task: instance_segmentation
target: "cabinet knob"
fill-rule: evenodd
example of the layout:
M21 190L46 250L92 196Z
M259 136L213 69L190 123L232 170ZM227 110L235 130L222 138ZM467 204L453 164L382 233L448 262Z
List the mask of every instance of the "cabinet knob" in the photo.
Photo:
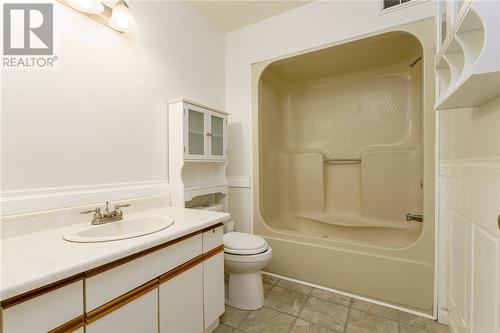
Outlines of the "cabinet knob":
M206 133L206 136L212 136L212 133Z

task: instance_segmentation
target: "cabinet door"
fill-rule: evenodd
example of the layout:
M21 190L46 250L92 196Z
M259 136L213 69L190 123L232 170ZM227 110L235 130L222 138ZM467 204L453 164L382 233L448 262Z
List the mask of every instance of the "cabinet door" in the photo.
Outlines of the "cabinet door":
M210 138L210 157L212 158L221 159L226 157L226 116L213 112L208 113L210 128L209 136Z
M143 333L158 333L158 288L154 289L107 314L90 323L86 327L86 333L109 333L114 332L127 333L125 332L134 333L140 332Z
M205 157L207 151L206 148L206 129L207 129L205 113L202 108L194 107L188 105L185 109L186 115L186 141L187 145L185 154L187 158L197 159L201 159Z
M203 262L203 282L204 286L203 290L204 294L204 328L207 329L211 324L215 322L224 311L225 309L224 286L224 261L223 252L219 252L218 254L211 257Z
M28 300L16 305L2 309L2 315L0 331L4 333L15 333L46 332L54 329L78 317L83 315L83 279Z
M160 333L200 333L204 331L203 320L203 274L202 263L197 265L171 279L162 283L159 288L160 327Z

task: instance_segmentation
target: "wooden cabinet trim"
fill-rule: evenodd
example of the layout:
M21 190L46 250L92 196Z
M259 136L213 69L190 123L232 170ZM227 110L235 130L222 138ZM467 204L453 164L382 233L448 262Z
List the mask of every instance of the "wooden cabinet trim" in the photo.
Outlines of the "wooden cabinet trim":
M222 222L220 222L216 224L206 228L205 228L200 231L204 232L211 231L209 230L215 229L224 225L224 223Z
M158 278L157 278L141 286L136 288L129 292L91 311L85 315L85 323L89 324L106 315L129 303L134 300L155 289L158 285Z
M206 260L215 255L219 253L224 251L224 245L222 244L212 249L204 254L203 255L204 259L202 260Z
M84 320L84 316L82 313L82 315L54 329L49 331L48 333L68 333L73 332L78 329L84 326L85 321Z
M92 269L88 270L84 273L87 278L97 275L106 271L127 263L136 259L147 255L162 249L169 246L173 245L187 239L202 233L202 230L186 235L174 240L163 243L139 252L130 255L97 267Z
M60 280L38 288L29 291L12 297L1 301L1 306L3 310L8 308L42 295L63 287L83 279L83 273L79 273L70 277Z
M165 282L186 271L202 262L204 260L204 256L202 255L198 255L198 256L182 264L163 274L159 277L159 282L160 284Z

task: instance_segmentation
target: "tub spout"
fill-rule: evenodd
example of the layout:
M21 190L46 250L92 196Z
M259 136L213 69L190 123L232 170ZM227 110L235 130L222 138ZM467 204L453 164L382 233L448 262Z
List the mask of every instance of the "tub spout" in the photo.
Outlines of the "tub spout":
M423 215L421 214L408 213L406 216L406 220L408 221L412 221L423 222Z

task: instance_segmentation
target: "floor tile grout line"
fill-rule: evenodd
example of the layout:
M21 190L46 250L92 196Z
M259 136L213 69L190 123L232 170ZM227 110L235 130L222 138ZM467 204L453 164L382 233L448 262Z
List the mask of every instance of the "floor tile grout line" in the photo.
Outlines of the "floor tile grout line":
M347 317L343 331L345 333L349 322L349 318L351 313L351 308L361 312L380 319L396 322L398 331L398 333L401 329L402 325L421 329L426 332L431 333L439 333L436 331L406 323L401 321L401 311L393 309L397 314L396 319L394 319L383 316L367 311L358 309L352 306L353 304L353 298L348 296L349 300L349 304L347 305L312 295L314 287L311 287L307 294L298 291L294 289L278 285L282 279L277 279L274 284L265 282L271 286L271 287L267 293L268 295L276 286L283 289L307 296L297 315L293 315L272 307L264 305L263 307L286 315L295 318L295 319L287 332L291 331L298 319L306 321L329 330L333 329L301 318L300 316L306 304L311 297L318 299L327 303L345 307L348 307ZM246 315L240 322L235 329L239 330L241 326L250 315L252 312L259 310L249 311ZM330 294L341 295L334 292L329 291ZM380 306L384 308L391 309L391 308ZM294 282L300 286L302 284ZM431 321L433 319L427 319ZM227 325L225 326L232 327Z
M300 309L295 317L295 321L294 322L289 329L288 332L290 332L292 328L293 328L295 323L296 323L298 319L300 319L302 320L299 316L304 308L306 304L310 297L311 296L307 296L305 300Z

